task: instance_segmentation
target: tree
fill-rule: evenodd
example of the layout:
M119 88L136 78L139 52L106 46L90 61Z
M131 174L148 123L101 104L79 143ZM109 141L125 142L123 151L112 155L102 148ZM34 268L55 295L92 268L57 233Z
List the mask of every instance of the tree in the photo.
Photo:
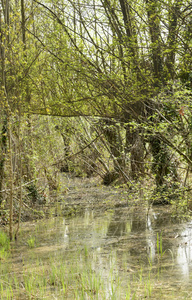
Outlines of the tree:
M3 100L0 104L2 109L1 134L0 181L1 196L9 161L12 184L20 186L20 197L22 205L22 184L31 182L29 189L38 192L35 184L36 170L45 169L47 180L51 178L51 168L47 167L48 157L52 165L56 166L64 152L55 155L49 150L50 156L43 155L43 147L37 142L39 138L49 145L43 133L36 134L35 126L58 117L67 118L67 122L57 124L59 130L56 130L52 123L44 127L44 132L55 135L52 140L59 136L59 146L63 138L65 149L65 161L71 159L71 135L70 130L74 131L68 118L76 117L75 126L75 141L78 145L76 153L81 153L81 163L87 158L86 164L96 171L104 178L103 171L108 175L121 176L126 181L137 180L148 172L154 174L157 186L168 186L170 182L179 178L177 161L181 161L187 169L182 183L186 184L192 161L191 134L191 30L190 1L177 1L138 0L134 2L121 0L108 1L108 0L49 1L44 2L35 0L31 2L21 0L20 5L15 1L1 1L2 14L1 19L1 95ZM84 130L83 135L77 135L78 130ZM152 169L146 168L149 159ZM91 152L96 159L93 164ZM95 128L91 132L89 125ZM15 179L20 176L20 181ZM101 151L101 145L105 150ZM109 158L110 164L106 164ZM10 195L15 193L14 189Z
M36 37L39 42L49 52L51 61L50 69L56 80L54 82L49 80L46 85L53 96L49 102L50 114L63 116L88 115L93 115L120 121L126 125L127 131L127 138L126 147L131 153L131 162L133 176L144 171L143 166L145 135L151 133L151 138L148 139L152 148L152 154L156 155L154 162L160 166L156 169L157 177L157 184L163 184L165 175L169 173L169 166L164 173L164 162L159 158L163 155L168 155L166 161L170 161L167 150L163 150L170 146L165 141L167 137L160 136L158 132L159 122L162 122L161 114L166 119L165 111L170 104L163 100L159 103L158 95L165 89L169 90L177 76L180 65L181 49L185 46L180 36L189 21L186 17L190 9L190 3L186 1L163 2L159 1L138 1L134 4L123 0L111 2L105 0L96 2L80 2L76 3L69 1L64 8L59 2L52 6L51 2L46 4L34 0L43 11L47 11L50 25L54 24L54 39L58 46L53 46L49 35L38 33ZM34 107L35 112L46 114L46 107L42 104L42 111ZM175 122L175 117L169 118L167 126ZM131 125L133 121L137 123L137 128ZM113 142L114 148L118 150L118 145ZM70 13L75 12L76 19L74 24L74 16ZM155 128L151 131L151 120ZM174 111L178 109L176 104ZM48 86L52 86L51 91Z

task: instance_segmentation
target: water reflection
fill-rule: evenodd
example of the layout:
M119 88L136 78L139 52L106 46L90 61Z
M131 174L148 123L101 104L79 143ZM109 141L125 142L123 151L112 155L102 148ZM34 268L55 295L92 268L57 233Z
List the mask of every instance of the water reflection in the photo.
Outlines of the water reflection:
M55 257L60 256L70 264L72 257L77 259L77 264L83 263L84 257L86 254L86 260L95 272L100 272L104 278L110 278L112 270L125 280L130 279L132 273L139 272L140 268L146 270L146 274L150 268L158 273L160 267L160 275L163 285L167 282L168 277L171 284L176 286L181 281L189 282L192 270L192 222L178 223L171 216L167 208L154 208L149 211L141 211L137 208L118 208L113 211L106 212L92 211L87 210L80 215L70 219L57 218L44 222L39 222L36 230L38 246L33 250L33 254L40 255L44 258L54 252ZM29 254L26 250L23 254L24 261Z
M138 260L147 265L149 260L154 264L158 264L159 259L158 255L162 255L164 262L169 265L175 264L178 277L182 276L187 279L190 275L190 271L192 258L192 223L177 224L168 211L162 208L154 209L149 212L142 212L142 214L136 210L129 211L127 208L122 209L117 209L113 212L106 213L102 215L93 211L87 211L82 215L69 220L59 229L62 234L62 241L65 245L65 250L74 248L79 249L83 249L87 247L94 251L105 253L116 250L117 260L120 260L123 255L126 261L131 260L132 264L137 263ZM57 229L57 237L59 234L58 227ZM157 233L159 241L157 243Z
M149 213L146 211L141 214L137 209L130 212L126 209L116 209L110 216L105 223L104 229L99 236L95 236L93 229L92 236L92 245L96 244L102 246L103 237L105 240L105 244L102 248L110 248L112 247L117 250L116 254L121 260L122 253L127 256L126 261L130 260L137 263L138 259L144 263L148 264L149 258L152 264L158 264L160 256L164 263L172 268L175 264L175 276L180 279L185 279L189 278L191 270L192 254L192 222L180 224L173 218L167 209L162 208L152 209ZM97 217L92 216L92 223L97 223Z
M122 219L121 211L119 210L115 210L114 214L113 214L108 226L107 235L109 237L113 236L118 237L123 236L126 232L127 226L126 226L128 222L123 218Z
M182 275L187 279L189 279L191 267L192 259L192 227L191 229L192 222L190 222L189 224L188 222L188 227L183 229L178 237L178 243L179 241L177 252L177 264L179 265L181 272Z

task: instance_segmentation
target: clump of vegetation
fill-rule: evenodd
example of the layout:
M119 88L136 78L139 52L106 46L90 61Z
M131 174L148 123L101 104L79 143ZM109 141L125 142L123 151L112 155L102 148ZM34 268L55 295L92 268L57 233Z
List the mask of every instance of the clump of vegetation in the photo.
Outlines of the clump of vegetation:
M7 211L10 207L10 213L7 222L10 222L10 239L13 239L13 220L21 220L23 208L47 204L49 199L40 192L48 189L49 196L58 195L62 176L77 176L81 178L95 176L99 176L104 184L108 185L119 179L130 186L142 178L151 179L161 193L162 188L171 189L175 182L184 187L191 186L190 176L192 163L192 149L191 145L192 127L191 105L192 101L191 16L191 7L187 1L134 1L133 6L127 1L98 1L97 5L80 0L76 4L71 1L61 1L55 6L48 0L43 4L35 0L36 6L30 6L30 2L21 1L21 8L14 1L9 0L2 11L1 23L0 80L0 207L5 200ZM159 202L169 203L169 198Z
M2 259L6 258L8 254L8 250L10 249L10 241L7 235L4 231L0 230L0 259Z
M34 248L35 246L35 237L31 237L27 240L27 244L29 248Z
M5 232L0 230L0 245L1 249L2 247L6 250L9 250L10 248L10 242L8 237L6 233Z

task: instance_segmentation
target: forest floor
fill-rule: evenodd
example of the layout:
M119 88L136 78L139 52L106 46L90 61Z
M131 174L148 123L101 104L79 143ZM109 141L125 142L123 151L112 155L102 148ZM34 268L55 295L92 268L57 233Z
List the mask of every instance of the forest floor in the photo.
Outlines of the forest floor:
M90 210L98 210L103 211L123 207L138 207L138 209L149 209L156 196L156 190L153 182L149 180L133 184L130 188L127 184L118 183L108 186L103 185L99 177L85 178L72 177L64 175L62 175L60 182L59 190L55 191L55 190L50 191L47 186L45 192L46 196L43 202L32 203L29 198L24 198L22 208L21 221L27 221L39 219L46 217L46 218L54 216L73 216L87 209ZM9 211L7 210L1 212L0 221L0 225L6 225L8 220ZM15 203L14 216L14 221L17 223L19 212L19 202ZM160 200L166 198L160 192ZM186 202L182 192L182 201ZM186 203L184 203L185 207Z
M49 196L45 204L36 204L33 208L34 214L30 214L30 212L23 214L23 219L28 220L31 218L38 218L38 217L55 215L68 216L74 215L86 209L106 210L115 208L119 207L134 206L148 206L148 200L152 194L152 189L146 193L146 183L140 183L130 188L125 184L121 184L113 186L107 186L103 185L98 177L88 178L73 178L65 177L62 181L60 191L53 191L49 192Z

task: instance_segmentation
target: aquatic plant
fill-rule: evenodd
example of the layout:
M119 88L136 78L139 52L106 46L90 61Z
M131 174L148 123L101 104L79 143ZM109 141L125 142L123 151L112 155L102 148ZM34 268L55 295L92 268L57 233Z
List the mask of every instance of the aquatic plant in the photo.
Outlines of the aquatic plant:
M27 246L28 244L29 248L34 248L35 246L35 237L30 237L27 241Z
M8 237L6 233L5 232L0 230L0 248L4 248L5 250L9 250L10 246L10 242Z
M157 232L158 228L154 226L154 230L146 233L150 235L140 234L139 239L141 238L144 243L145 247L140 248L140 242L136 237L135 232L126 229L125 234L119 237L113 236L108 237L99 222L91 228L91 235L87 239L88 225L90 222L86 215L86 228L82 222L82 218L77 218L78 224L82 225L83 229L79 226L78 230L71 220L67 220L70 234L70 242L63 237L63 233L66 226L66 221L53 219L44 226L33 227L33 233L30 226L30 237L28 234L28 241L32 240L32 245L35 246L35 237L44 236L46 227L47 237L47 244L50 247L45 247L45 241L42 239L42 248L32 250L28 250L30 242L25 244L25 251L22 252L22 259L18 259L17 263L11 264L10 262L0 264L0 295L1 300L8 299L72 299L76 300L83 299L103 300L110 299L124 299L128 300L145 299L164 299L165 294L170 300L174 299L178 299L177 296L183 299L191 299L191 287L187 287L187 291L181 286L178 294L178 289L172 288L172 282L167 282L167 276L176 256L175 250L168 250L164 258L164 250L167 245L164 245L164 234L167 233L166 229ZM54 221L56 224L56 228L59 238L53 239L54 230L53 229ZM105 211L104 216L108 216L108 225L111 219L111 212L107 215ZM74 235L72 235L72 226L74 226ZM146 243L146 238L149 238L150 243ZM104 239L101 239L101 232L103 233ZM165 279L164 277L164 269L166 269ZM172 257L171 263L168 254ZM77 237L77 232L82 233ZM83 240L83 233L86 238ZM20 246L19 241L16 247ZM54 243L53 248L50 242ZM126 213L126 218L130 216ZM41 221L40 224L46 223Z
M3 259L5 259L8 255L8 251L10 248L10 241L7 235L4 231L0 231L0 260Z
M162 238L162 232L160 233L160 237L158 232L157 231L157 250L158 258L162 258L166 251L166 249L163 253Z

